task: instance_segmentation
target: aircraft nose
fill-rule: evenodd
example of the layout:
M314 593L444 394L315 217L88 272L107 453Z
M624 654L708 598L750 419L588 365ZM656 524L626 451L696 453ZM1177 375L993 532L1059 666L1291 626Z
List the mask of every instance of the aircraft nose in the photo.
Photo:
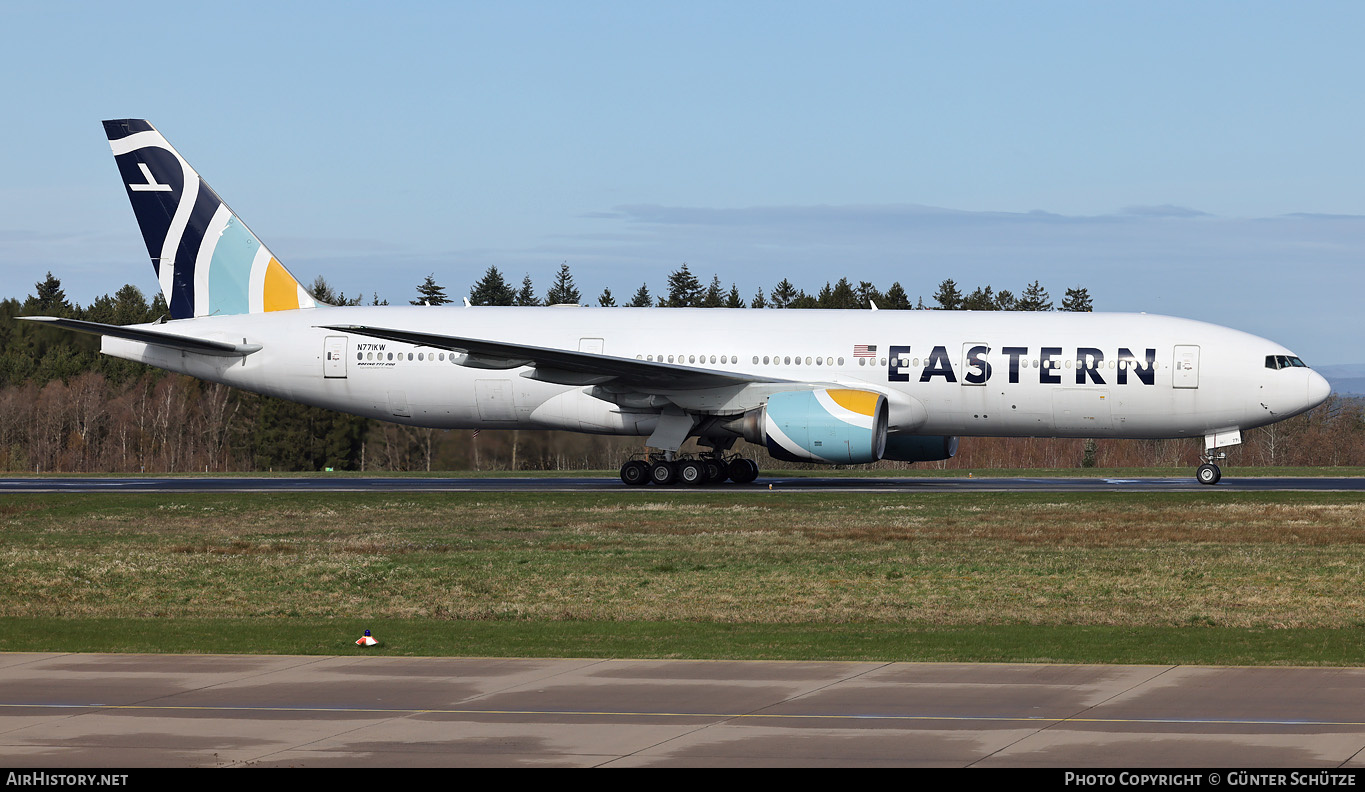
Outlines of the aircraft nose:
M1331 385L1324 377L1315 371L1309 371L1310 376L1307 385L1307 395L1309 408L1315 407L1325 401L1331 392Z

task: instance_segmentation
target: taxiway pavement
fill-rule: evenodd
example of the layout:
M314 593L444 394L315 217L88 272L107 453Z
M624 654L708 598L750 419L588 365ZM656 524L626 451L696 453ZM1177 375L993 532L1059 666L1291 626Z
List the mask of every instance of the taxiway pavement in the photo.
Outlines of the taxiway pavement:
M762 766L1362 767L1365 742L1365 669L809 662L254 656L15 654L0 655L0 762L10 767L271 766Z

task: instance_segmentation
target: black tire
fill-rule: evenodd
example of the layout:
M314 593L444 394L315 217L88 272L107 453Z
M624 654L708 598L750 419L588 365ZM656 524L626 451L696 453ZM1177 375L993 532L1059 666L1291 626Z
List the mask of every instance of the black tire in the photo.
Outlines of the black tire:
M647 485L650 480L650 469L648 464L640 460L627 461L621 468L620 477L623 483L633 486Z
M706 483L711 484L716 484L723 483L728 477L728 468L723 462L713 459L707 459L703 460L706 471Z
M745 484L753 482L758 477L759 471L757 464L753 461L748 459L735 459L730 463L728 471L730 479L737 484Z
M1221 471L1216 465L1210 464L1204 464L1199 466L1196 473L1196 479L1200 484L1209 485L1215 485L1221 480Z
M677 468L674 463L666 461L654 462L650 467L650 481L657 485L664 486L673 484L677 479Z
M681 483L691 486L699 486L707 482L706 468L704 464L697 460L685 460L677 465L677 475Z

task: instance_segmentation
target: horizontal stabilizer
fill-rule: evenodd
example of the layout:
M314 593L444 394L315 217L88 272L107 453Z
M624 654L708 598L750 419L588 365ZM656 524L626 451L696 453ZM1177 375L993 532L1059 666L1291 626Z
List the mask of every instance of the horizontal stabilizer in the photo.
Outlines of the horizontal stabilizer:
M214 356L243 357L261 349L260 344L237 344L166 333L134 327L111 325L79 320L52 317L29 316L17 318L29 321L35 321L82 333L114 337L189 352Z
M465 364L479 368L510 368L529 366L536 368L535 379L566 384L596 384L611 380L630 386L654 390L687 390L759 383L784 382L788 380L743 373L610 356L602 354L386 328L352 325L320 326L328 330L351 333L391 341L464 353L472 359Z

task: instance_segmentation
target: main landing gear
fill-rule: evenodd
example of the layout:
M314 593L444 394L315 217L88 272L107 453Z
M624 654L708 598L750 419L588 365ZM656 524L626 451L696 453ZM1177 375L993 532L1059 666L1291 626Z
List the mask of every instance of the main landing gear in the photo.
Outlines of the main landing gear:
M723 483L727 480L740 484L752 483L757 477L760 471L755 461L737 456L727 458L719 454L669 459L664 455L652 455L627 461L620 469L620 478L625 484L636 486L652 483L663 487L679 483L690 486L698 486Z

